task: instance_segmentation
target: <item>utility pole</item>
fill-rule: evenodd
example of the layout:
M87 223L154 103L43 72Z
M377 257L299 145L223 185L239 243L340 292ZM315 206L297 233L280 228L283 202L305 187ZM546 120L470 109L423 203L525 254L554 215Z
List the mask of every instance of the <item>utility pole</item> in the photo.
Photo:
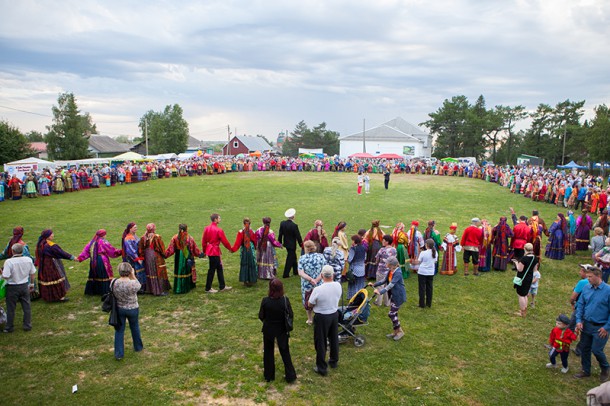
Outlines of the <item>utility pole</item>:
M230 137L231 133L230 131L230 127L231 126L227 125L228 138L227 149L227 155L230 155L230 147L231 149L230 142Z
M146 118L144 121L145 127L144 135L145 139L145 146L146 154L148 157L149 152L148 145L148 127Z
M363 138L362 136L363 142L363 153L366 153L366 147L365 130L365 119L363 119Z
M564 129L563 140L562 159L561 164L564 165L565 153L566 138L567 128L567 117L566 120L564 123Z

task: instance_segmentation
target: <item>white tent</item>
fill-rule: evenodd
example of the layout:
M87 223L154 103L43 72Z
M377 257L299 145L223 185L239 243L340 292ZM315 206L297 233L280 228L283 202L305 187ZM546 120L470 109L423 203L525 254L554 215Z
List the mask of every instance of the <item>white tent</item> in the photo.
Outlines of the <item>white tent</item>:
M90 158L86 159L73 160L61 161L55 161L55 164L60 167L66 167L68 168L73 166L90 165L104 164L108 164L110 160L109 158Z
M146 160L143 156L137 153L133 152L129 151L131 152L126 152L117 156L110 158L110 161L139 161Z
M145 156L149 159L158 161L162 161L176 159L177 157L177 155L173 153L165 153L167 154L151 155L150 155Z
M39 173L46 169L54 170L56 166L55 163L41 159L33 157L7 163L4 166L5 170L9 173L10 176L17 175L21 180L25 175L25 174L33 171Z
M177 156L177 159L181 161L187 160L193 158L196 154L196 152L185 152L187 153L182 153Z

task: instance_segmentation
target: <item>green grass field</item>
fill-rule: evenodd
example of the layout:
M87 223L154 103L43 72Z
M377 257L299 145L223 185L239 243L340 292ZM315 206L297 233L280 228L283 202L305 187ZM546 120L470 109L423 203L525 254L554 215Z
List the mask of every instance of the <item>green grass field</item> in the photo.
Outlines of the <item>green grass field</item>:
M223 252L226 279L235 290L217 295L206 295L203 288L208 259L197 260L199 287L189 294L140 298L140 320L145 351L135 354L127 331L125 360L116 362L113 355L113 329L106 324L108 315L101 311L99 298L83 296L89 263L66 263L72 288L67 304L50 304L38 301L33 304L33 331L26 333L20 330L20 307L14 334L0 334L0 381L3 387L2 404L273 404L307 405L311 404L506 405L569 405L582 403L587 390L597 385L598 366L594 359L593 378L581 381L571 378L581 364L572 353L568 375L544 368L548 360L545 345L557 314L572 312L567 300L577 280L578 263L589 261L586 252L562 261L543 261L537 307L524 320L512 314L519 309L512 283L513 272L490 272L480 277L436 276L433 307L424 311L417 307L417 280L413 276L406 280L408 300L399 313L406 335L399 343L385 339L391 328L386 308L373 307L369 325L360 329L367 343L359 349L348 343L341 346L339 367L323 379L312 371L315 359L312 328L305 324L306 316L300 305L299 278L287 279L286 289L295 310L295 328L291 338L291 351L299 379L293 385L284 384L281 358L276 354L277 380L269 384L263 380L261 324L257 317L260 301L268 289L265 280L248 289L238 283L239 254ZM263 216L270 216L276 234L285 209L293 206L303 237L315 219L322 219L329 234L341 219L348 223L348 236L377 218L389 233L398 221L420 220L423 229L429 219L435 219L443 236L452 221L459 223L459 234L474 216L490 219L493 224L513 206L519 214L530 214L535 207L550 225L558 208L526 199L494 184L470 179L393 174L389 190L383 190L383 176L372 175L370 195L356 196L356 175L338 173L245 173L154 181L15 202L0 202L0 242L6 245L16 224L26 227L25 239L33 250L40 230L53 227L58 245L77 256L98 228L106 228L108 240L118 247L124 226L131 221L138 222L140 236L146 224L153 221L167 244L180 223L186 223L198 243L211 213L219 212L228 238L232 243L245 215L252 219L253 227L259 228ZM278 250L282 270L286 251ZM73 384L78 384L78 393L70 394Z

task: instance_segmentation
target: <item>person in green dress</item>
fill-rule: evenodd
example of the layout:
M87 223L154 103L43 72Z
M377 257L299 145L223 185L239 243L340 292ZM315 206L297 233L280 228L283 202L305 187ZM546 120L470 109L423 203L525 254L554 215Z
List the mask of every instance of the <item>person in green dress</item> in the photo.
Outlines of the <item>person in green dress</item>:
M193 238L188 233L188 228L186 224L179 224L179 233L173 236L171 241L165 253L166 259L175 254L174 261L174 293L177 294L187 293L192 289L196 287L196 280L195 257L203 257L203 255L197 246Z
M245 286L251 286L257 282L258 274L256 256L256 248L257 238L256 234L250 227L250 219L246 217L243 221L244 227L237 234L235 242L232 248L232 252L236 252L239 248L241 253L240 266L239 281L244 283Z

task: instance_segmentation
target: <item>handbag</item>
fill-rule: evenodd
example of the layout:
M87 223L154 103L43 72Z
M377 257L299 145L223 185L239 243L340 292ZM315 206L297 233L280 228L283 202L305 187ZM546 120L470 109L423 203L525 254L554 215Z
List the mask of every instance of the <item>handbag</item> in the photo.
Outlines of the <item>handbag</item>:
M118 304L115 297L113 293L113 289L116 278L110 283L110 292L109 292L102 296L102 310L105 312L110 312L109 317L108 324L114 327L121 327L121 322L118 315Z
M525 277L530 269L532 264L534 261L532 260L528 266L528 267L522 277L515 276L513 279L513 284L518 286L522 286L523 281L525 278Z
M285 307L285 327L287 332L289 332L293 331L293 320L288 309L287 299L285 295L284 297Z

